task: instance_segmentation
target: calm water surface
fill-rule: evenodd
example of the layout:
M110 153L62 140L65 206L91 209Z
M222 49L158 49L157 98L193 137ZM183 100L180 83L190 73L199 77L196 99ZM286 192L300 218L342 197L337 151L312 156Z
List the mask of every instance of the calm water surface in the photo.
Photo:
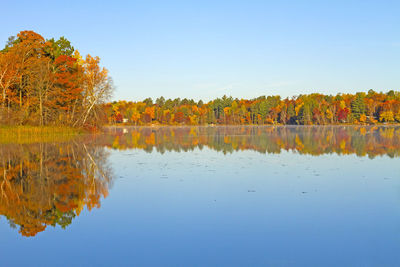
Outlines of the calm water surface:
M14 145L0 145L0 253L2 266L258 266L400 266L400 127L250 127L207 127L113 128L103 135L81 137L69 142Z

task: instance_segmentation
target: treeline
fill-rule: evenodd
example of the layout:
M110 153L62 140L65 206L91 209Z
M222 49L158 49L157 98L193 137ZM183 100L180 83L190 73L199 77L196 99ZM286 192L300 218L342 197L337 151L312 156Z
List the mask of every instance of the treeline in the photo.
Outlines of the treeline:
M337 94L336 96L319 94L300 95L295 97L283 99L279 96L264 96L249 100L226 97L218 98L207 103L186 99L171 99L165 100L162 96L154 101L148 98L140 102L133 102L121 101L105 104L104 108L107 114L109 124L123 123L133 125L163 124L168 125L198 125L211 124L234 125L261 125L265 124L314 125L339 124L343 123L356 124L400 123L400 92L390 91L386 93L379 93L369 89L368 93L361 92L354 94Z
M99 105L108 101L113 89L112 81L107 70L99 66L100 58L88 55L84 59L64 36L57 40L53 38L46 40L40 35L32 31L22 31L15 37L10 37L4 49L0 51L0 125L66 125L76 127L96 126L107 121Z
M120 150L131 149L141 149L149 152L156 151L162 153L169 151L190 151L207 147L211 149L225 153L231 153L244 150L252 150L262 153L278 154L284 151L296 151L297 153L314 155L333 154L345 155L352 154L359 156L367 156L371 158L381 155L386 155L390 157L400 157L400 126L324 126L320 127L310 126L305 127L297 126L282 127L278 126L237 126L215 127L192 127L184 126L182 127L134 127L128 130L122 127L110 128L111 134L103 136L104 140L96 139L101 145Z

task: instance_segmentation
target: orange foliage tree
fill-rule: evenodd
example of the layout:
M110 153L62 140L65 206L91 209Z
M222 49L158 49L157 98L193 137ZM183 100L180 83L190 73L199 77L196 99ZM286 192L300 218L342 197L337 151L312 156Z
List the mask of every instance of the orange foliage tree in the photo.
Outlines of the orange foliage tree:
M32 31L22 31L15 37L10 38L5 48L0 51L0 75L1 101L0 124L17 124L48 125L61 124L75 126L94 126L102 123L104 117L99 106L107 101L111 95L113 88L112 81L105 68L100 67L100 58L88 55L84 61L78 52L74 50L69 41L62 37L56 41L54 39L46 40L40 35Z

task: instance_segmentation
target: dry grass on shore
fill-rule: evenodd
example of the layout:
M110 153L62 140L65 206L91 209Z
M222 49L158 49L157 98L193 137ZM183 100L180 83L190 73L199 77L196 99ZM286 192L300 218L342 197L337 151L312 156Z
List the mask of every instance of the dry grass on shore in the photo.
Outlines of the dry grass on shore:
M0 126L0 144L25 144L43 142L64 142L70 140L83 132L81 130L67 127L57 127L47 126L43 127L33 126Z

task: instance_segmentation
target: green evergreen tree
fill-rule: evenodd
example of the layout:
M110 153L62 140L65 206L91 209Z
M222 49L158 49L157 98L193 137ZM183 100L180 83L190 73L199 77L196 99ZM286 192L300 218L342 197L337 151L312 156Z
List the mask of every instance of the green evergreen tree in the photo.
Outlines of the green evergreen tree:
M299 124L306 125L307 125L311 124L312 120L311 121L312 116L310 104L309 103L305 103L303 107L300 109L299 114Z
M366 113L366 106L365 104L363 95L361 93L357 93L356 97L351 103L351 110L353 118L359 120L361 115Z
M289 125L290 124L294 124L296 120L295 115L296 117L295 109L293 103L291 103L288 105L287 116Z

